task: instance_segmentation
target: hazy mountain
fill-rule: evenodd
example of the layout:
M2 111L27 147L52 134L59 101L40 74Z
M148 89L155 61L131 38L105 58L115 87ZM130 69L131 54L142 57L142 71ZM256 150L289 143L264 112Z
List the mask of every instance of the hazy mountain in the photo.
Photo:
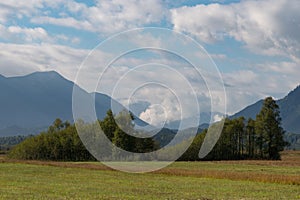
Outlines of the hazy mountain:
M1 135L5 134L3 130L15 127L18 132L22 132L22 129L40 128L49 125L55 118L59 117L65 120L69 120L72 119L72 114L71 110L72 102L72 92L73 84L65 79L55 72L51 72L41 73L37 72L26 76L8 78L2 77L0 80L0 123Z
M287 96L280 100L278 102L280 108L282 120L283 127L289 132L296 133L300 133L300 86L297 87L297 88L290 92Z
M297 88L292 91L286 96L282 99L278 100L277 103L279 105L281 114L283 128L288 132L296 133L300 133L300 86L297 87ZM241 116L248 118L250 117L254 119L256 118L256 116L262 108L263 100L261 100L249 106L232 116L231 117L231 118L235 118Z
M72 95L74 83L66 79L56 72L54 70L49 72L37 72L24 76L8 78L0 75L0 136L26 135L38 133L44 130L57 118L59 118L73 122L72 105ZM106 95L98 93L89 93L79 88L81 94L83 99L90 101L95 97L95 102L96 112L98 119L103 119L107 110L111 108L113 102L116 106L117 110L123 110L123 106ZM166 128L174 129L178 129L180 121L175 121L167 125L160 133L157 137L162 138L166 137L171 138L174 133ZM132 109L137 116L149 106L149 103L141 101L130 105L129 108ZM137 117L135 117L135 123L141 127L148 125L148 124ZM200 117L206 122L210 119L210 115L205 113ZM149 125L147 130L155 130L156 128Z
M49 72L38 72L24 76L7 78L0 75L0 136L21 135L32 134L37 133L49 126L57 118L59 118L73 122L72 107L72 100L73 82L67 80L56 72L53 71ZM107 111L111 106L111 98L108 96L103 94L90 94L80 89L81 94L87 99L93 98L93 95L95 95L95 106L98 119L103 119ZM122 107L120 104L113 100L112 101L120 111ZM146 123L138 119L135 122L140 125L146 124Z

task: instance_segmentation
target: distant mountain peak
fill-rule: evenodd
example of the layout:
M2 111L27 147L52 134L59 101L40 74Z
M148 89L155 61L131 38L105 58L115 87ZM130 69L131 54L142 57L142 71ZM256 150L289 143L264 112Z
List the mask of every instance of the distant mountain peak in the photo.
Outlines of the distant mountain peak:
M55 71L50 71L46 72L35 72L25 76L11 77L3 79L0 77L0 129L0 136L34 134L42 131L39 127L48 127L57 118L59 118L73 122L72 92L73 92L74 83L66 79ZM111 105L114 105L114 108L120 111L124 109L124 107L107 95L96 93L93 100L91 94L80 88L80 98L85 102L95 102L95 107L97 118L102 119L105 117L107 110L111 109ZM135 123L141 126L145 126L146 123L141 120L136 119ZM81 109L80 105L77 109Z
M72 87L74 83L57 72L55 71L38 71L27 75L19 77L11 77L12 79L16 79L20 80L21 79L26 80L32 82L36 82L46 84L50 82L53 82L57 84L65 84L72 85Z
M59 78L63 78L64 80L64 77L62 75L55 71L36 71L38 72L34 72L23 77L44 77Z

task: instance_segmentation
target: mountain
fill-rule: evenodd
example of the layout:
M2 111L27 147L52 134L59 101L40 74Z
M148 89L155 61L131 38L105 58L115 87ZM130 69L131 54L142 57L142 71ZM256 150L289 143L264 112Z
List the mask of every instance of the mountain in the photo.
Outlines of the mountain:
M51 125L56 118L73 122L72 103L72 98L74 83L66 79L55 71L50 71L48 72L36 72L25 76L15 77L5 77L0 74L0 137L9 136L35 134L47 129L48 126ZM80 94L85 101L92 101L95 97L95 104L96 114L98 119L102 119L106 116L106 111L111 108L111 104L115 104L116 112L121 111L124 107L107 95L98 93L88 93L77 86L74 87L78 87ZM129 105L129 108L135 111L135 123L138 127L151 132L155 131L156 127L151 126L137 117L142 112L146 110L150 103L141 101ZM165 138L173 138L174 134L178 130L168 130L171 129L178 129L179 127L180 121L176 121L169 124L162 129L156 137L159 141ZM209 120L211 116L205 113L200 115L204 122ZM145 125L148 127L144 129ZM202 126L199 130L203 128ZM186 128L190 127L182 127Z
M263 104L263 100L261 100L257 101L257 102L253 104L248 106L232 116L229 117L232 118L237 118L243 116L246 118L250 118L255 119L257 114L259 113L261 109Z
M294 133L300 133L300 100L300 86L299 86L282 99L277 100L277 104L279 105L281 117L282 119L282 126L287 132ZM246 118L252 117L251 118L255 119L257 114L259 113L261 109L263 104L263 100L261 100L245 108L239 112L230 117L231 118L236 118L242 116Z
M37 72L25 76L8 78L0 75L0 136L25 135L30 134L34 134L46 129L56 118L59 118L73 122L72 107L72 95L74 83L66 79L56 72L54 71L48 72ZM79 88L82 95L90 99L95 95L95 105L98 119L103 119L108 109L110 109L111 103L115 104L119 111L123 108L119 103L113 100L107 95L96 93L88 93ZM137 119L137 123L141 125L147 124L141 120Z
M300 86L297 87L297 88L290 92L287 96L277 102L280 108L283 126L287 132L298 133L300 133Z

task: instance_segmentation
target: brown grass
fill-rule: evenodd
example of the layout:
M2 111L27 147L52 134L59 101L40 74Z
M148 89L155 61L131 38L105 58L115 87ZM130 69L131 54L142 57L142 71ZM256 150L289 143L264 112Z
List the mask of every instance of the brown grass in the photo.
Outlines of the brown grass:
M288 150L290 151L285 151L281 152L281 160L245 160L227 161L215 161L215 163L238 164L257 165L270 166L289 166L294 167L292 166L299 167L300 167L300 151L294 151Z
M168 167L152 173L157 174L162 174L176 176L186 176L197 177L214 178L221 179L240 180L249 181L264 182L286 184L300 185L300 175L264 173L257 171L245 171L247 172L240 171L216 170L202 169L204 168L196 169L186 169ZM254 160L232 161L217 161L212 163L223 165L222 164L258 165L265 166L284 166L300 167L300 151L286 151L282 153L282 161ZM6 162L13 163L31 164L38 165L42 165L59 167L70 168L80 168L92 170L108 170L112 171L114 170L100 163L82 163L66 162L44 161L35 161L13 160L6 159L5 157L1 156L0 159L0 163Z
M285 184L300 185L300 175L294 175L272 174L267 174L251 172L235 172L231 171L209 170L191 170L171 169L166 168L153 173L172 175L182 176L186 176L212 178L222 179L237 180L251 181L262 182L276 183Z
M172 169L166 168L154 173L160 173L172 175L189 176L199 177L214 178L236 180L241 180L261 182L266 182L286 184L300 185L300 174L298 175L275 174L265 173L253 171L242 172L234 171L210 170L204 169L196 170L192 170ZM281 153L281 160L251 160L229 161L215 161L212 163L221 164L231 164L250 165L271 166L269 167L275 166L290 167L300 167L300 151L285 151Z
M80 168L94 170L108 170L112 171L114 170L102 164L88 163L80 163L66 162L48 161L27 160L22 160L6 159L0 159L0 163L10 163L29 164L46 166L50 166L68 168Z

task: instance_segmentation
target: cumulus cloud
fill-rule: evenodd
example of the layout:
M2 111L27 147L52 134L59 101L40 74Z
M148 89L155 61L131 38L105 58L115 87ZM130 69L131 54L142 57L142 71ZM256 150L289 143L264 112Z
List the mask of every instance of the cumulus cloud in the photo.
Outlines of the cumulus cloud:
M261 1L247 0L236 3L226 4L219 4L215 3L206 5L202 4L190 7L186 6L171 9L171 19L174 30L183 31L210 45L213 45L228 38L238 41L253 53L266 56L266 60L251 60L250 64L241 63L239 68L223 72L222 75L226 86L227 100L227 109L231 115L242 108L260 99L270 95L281 99L287 92L295 87L299 84L300 44L300 14L298 11L300 7L299 1L295 0L288 1L284 0L273 1L269 0ZM276 61L270 61L271 56L277 57ZM215 56L214 59L221 59L223 58ZM225 55L223 59L229 61Z
M214 122L216 122L221 121L224 117L224 116L217 114L215 116L214 114L213 121Z
M8 76L22 75L30 73L36 71L42 71L55 70L61 73L65 76L72 80L74 79L76 71L80 65L80 64L89 51L87 50L74 49L69 47L59 45L47 44L46 43L29 45L30 44L14 44L0 43L0 49L5 49L5 51L0 51L1 67L1 74Z
M73 0L53 0L55 1L47 0L38 0L20 1L13 0L9 1L4 1L0 3L0 23L5 24L14 19L21 19L25 17L30 18L30 22L34 24L50 24L58 26L75 28L76 29L99 33L100 34L108 34L115 33L132 28L159 23L164 19L168 11L160 0L148 0L144 1L140 0L132 0L128 1L116 0L107 0L95 1L93 5L89 6L84 3L80 3Z
M14 0L11 0L7 1L1 1L0 4L0 23L6 23L12 19L20 19L26 17L30 17L39 14L43 13L43 9L46 8L58 8L58 5L62 5L60 4L66 1L62 0L32 0L22 1Z
M243 1L226 5L217 4L199 5L192 7L185 6L171 10L171 19L175 30L183 31L196 36L201 40L205 42L210 43L229 37L241 42L248 48L255 53L262 53L268 55L285 55L291 58L300 56L299 45L300 47L300 28L299 23L300 15L299 11L300 5L297 0L288 1L284 0L273 1L269 0L264 1Z
M22 41L29 43L36 42L45 42L53 40L51 38L46 31L46 30L40 27L32 28L23 28L19 26L10 26L6 27L0 24L0 35L3 37L1 38L9 41L11 40L16 42L19 41L21 42Z
M68 17L58 18L46 16L38 16L40 17L35 17L31 19L31 22L37 24L50 24L60 26L68 27L90 31L94 31L96 30L94 26L89 22L85 20L80 21L72 17Z
M135 0L126 1L118 0L106 0L96 1L94 6L89 7L83 3L78 3L78 2L69 0L63 4L63 5L67 11L66 16L62 17L38 16L34 16L31 20L32 23L41 24L51 24L95 32L103 34L108 34L115 33L132 28L139 27L156 23L160 23L165 16L167 11L160 0L145 0L147 1Z
M159 128L162 127L169 122L173 120L177 120L180 119L180 114L179 116L175 116L178 115L177 109L175 106L171 107L169 105L171 104L165 104L165 106L163 105L152 104L143 112L139 115L140 119L141 119L149 123L150 124L155 126ZM175 108L175 113L174 111Z

